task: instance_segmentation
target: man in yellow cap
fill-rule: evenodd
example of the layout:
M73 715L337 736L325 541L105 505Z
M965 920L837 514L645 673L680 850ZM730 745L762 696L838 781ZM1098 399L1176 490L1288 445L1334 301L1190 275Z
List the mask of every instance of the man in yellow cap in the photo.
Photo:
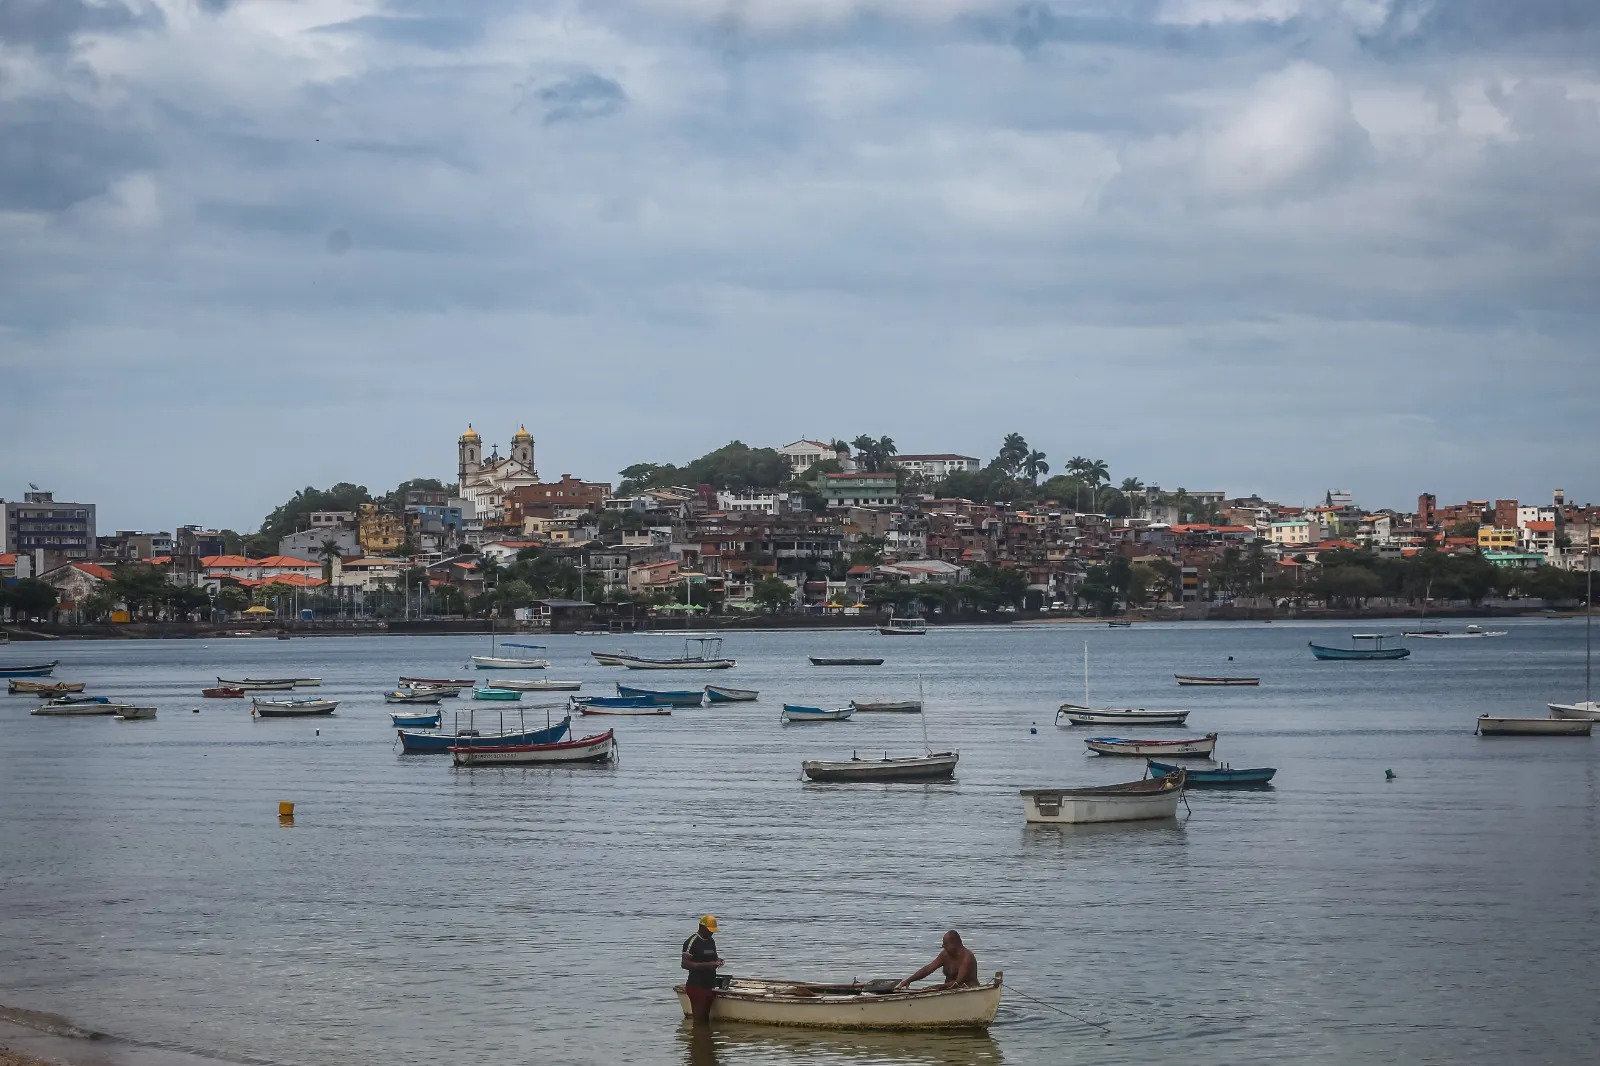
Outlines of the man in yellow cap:
M717 918L710 914L700 917L698 931L683 943L681 965L688 973L685 983L685 991L690 1001L694 1022L698 1024L708 1023L716 986L716 969L725 965L719 956L714 936L718 928Z

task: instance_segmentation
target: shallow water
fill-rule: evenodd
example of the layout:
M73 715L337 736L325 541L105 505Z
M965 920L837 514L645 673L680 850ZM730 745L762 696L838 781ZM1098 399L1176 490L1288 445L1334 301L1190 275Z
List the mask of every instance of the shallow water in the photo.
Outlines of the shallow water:
M397 755L380 693L402 673L456 677L487 641L468 637L112 642L11 646L0 661L60 656L57 677L161 706L156 722L29 718L30 699L0 696L0 1002L51 1011L135 1041L251 1061L328 1066L470 1058L474 1063L1119 1063L1568 1062L1592 1056L1600 969L1600 739L1473 737L1477 713L1543 714L1545 700L1581 697L1583 622L1541 619L1509 623L1503 640L1422 642L1404 663L1315 663L1305 642L1341 643L1352 627L1252 623L940 630L920 639L842 632L730 634L725 648L741 665L722 675L627 672L590 665L587 651L626 645L675 654L677 637L544 637L553 677L581 677L589 694L622 680L667 688L711 681L761 689L762 700L646 718L576 720L580 734L616 726L622 754L618 767L451 770L447 758ZM702 911L719 914L721 950L737 973L831 979L905 975L932 957L945 927L960 928L987 973L1002 968L1012 991L988 1036L832 1034L731 1027L697 1035L679 1021L677 949ZM1081 696L1082 641L1091 642L1095 702L1193 708L1188 733L1219 731L1222 760L1280 768L1271 791L1196 793L1179 822L1093 827L1024 827L1017 787L1135 779L1142 763L1084 755L1081 731L1053 727L1054 705ZM852 722L780 726L778 703L909 697L925 684L930 742L962 750L957 784L817 787L799 780L800 759L920 750L923 721L914 715L859 716ZM343 703L334 719L251 721L246 702L198 699L217 675L320 675ZM1260 674L1260 689L1177 689L1173 672ZM806 654L885 654L883 668L811 668ZM524 713L542 726L549 695L526 694ZM1109 1026L1107 1035L1023 995ZM297 803L295 825L279 826L276 803Z

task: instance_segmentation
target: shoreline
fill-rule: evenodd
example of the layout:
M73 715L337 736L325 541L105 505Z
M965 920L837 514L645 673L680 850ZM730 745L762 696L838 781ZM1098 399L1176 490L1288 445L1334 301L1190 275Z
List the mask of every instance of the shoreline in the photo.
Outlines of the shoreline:
M0 1005L0 1066L237 1066L226 1060L130 1042L108 1034L81 1028L65 1017L45 1012Z

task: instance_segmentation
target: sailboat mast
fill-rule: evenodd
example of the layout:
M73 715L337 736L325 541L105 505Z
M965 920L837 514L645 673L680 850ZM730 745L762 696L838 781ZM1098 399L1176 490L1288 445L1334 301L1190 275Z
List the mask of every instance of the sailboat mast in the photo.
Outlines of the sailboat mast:
M1090 705L1089 660L1089 646L1087 640L1084 643L1084 705L1087 709Z
M1592 630L1593 608L1593 545L1586 554L1586 647L1585 670L1585 702L1592 705Z

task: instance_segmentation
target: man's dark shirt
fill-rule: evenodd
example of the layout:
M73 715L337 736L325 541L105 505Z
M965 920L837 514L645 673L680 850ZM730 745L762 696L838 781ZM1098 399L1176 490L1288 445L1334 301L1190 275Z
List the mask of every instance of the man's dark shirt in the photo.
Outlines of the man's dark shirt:
M684 942L683 953L690 956L691 961L698 963L711 962L719 957L713 936L703 931L699 931ZM684 985L692 987L714 988L716 984L716 970L710 967L690 969Z

